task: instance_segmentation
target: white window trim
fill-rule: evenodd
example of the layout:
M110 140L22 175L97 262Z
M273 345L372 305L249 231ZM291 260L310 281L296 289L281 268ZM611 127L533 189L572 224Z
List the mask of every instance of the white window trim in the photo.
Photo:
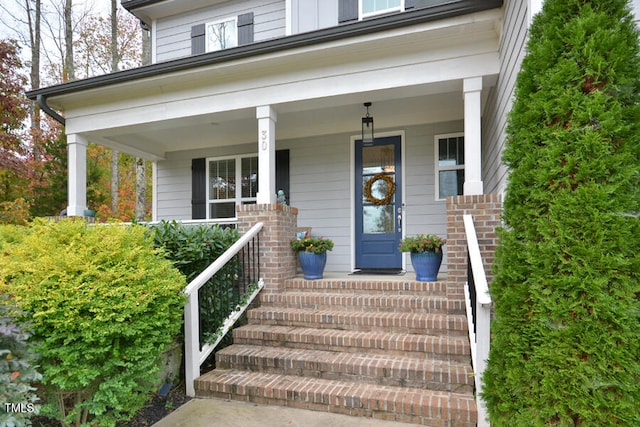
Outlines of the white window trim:
M358 8L359 20L361 20L389 13L398 12L404 12L405 8L405 0L400 0L400 6L377 11L365 14L363 11L363 0L358 0Z
M242 180L242 159L249 158L256 158L258 157L257 153L246 154L206 158L206 220L237 220L237 215L227 218L211 218L211 213L210 204L217 204L234 202L236 206L249 202L257 202L257 197L242 197L242 190L241 186ZM211 186L210 179L210 162L215 161L229 160L230 159L234 159L236 164L235 167L235 171L236 187L235 198L223 199L211 199L210 190ZM238 183L240 183L240 187L238 187Z
M211 21L210 21L205 24L205 52L212 52L211 47L209 39L209 28L214 25L226 22L233 21L233 31L235 31L235 35L236 45L234 46L228 47L221 49L217 49L217 51L228 49L233 47L237 47L238 43L238 35L237 16L233 16Z
M458 170L465 170L465 164L459 165L447 166L439 167L439 139L448 138L453 138L464 137L464 132L455 132L457 133L440 134L434 136L434 163L435 177L434 196L436 201L445 201L445 198L440 198L439 183L439 171Z

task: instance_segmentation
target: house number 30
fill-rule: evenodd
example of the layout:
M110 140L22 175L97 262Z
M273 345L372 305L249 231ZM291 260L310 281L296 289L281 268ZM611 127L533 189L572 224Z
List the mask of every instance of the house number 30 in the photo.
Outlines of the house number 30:
M267 150L268 135L268 131L266 130L262 130L261 133L261 146L263 151Z

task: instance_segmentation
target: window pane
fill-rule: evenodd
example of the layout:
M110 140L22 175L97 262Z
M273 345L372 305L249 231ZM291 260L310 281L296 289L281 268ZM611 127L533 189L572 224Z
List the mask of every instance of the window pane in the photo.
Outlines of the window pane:
M363 157L362 161L363 165L363 175L374 175L382 172L392 174L395 172L395 153L393 145L377 145L379 146L363 147Z
M394 8L400 8L401 0L363 0L363 14L368 14L386 10Z
M464 174L464 170L452 170L448 171L439 171L439 198L445 198L449 196L461 195L463 194Z
M242 198L252 198L257 196L258 188L258 157L252 157L250 158L242 158L241 163L242 185Z
M224 159L226 160L209 161L209 198L212 200L228 199L235 198L235 193L236 177L235 166L236 162L235 159Z
M390 205L378 206L373 205L369 206L363 206L363 233L367 234L390 233L394 233L395 227L394 206Z
M463 165L464 163L464 137L455 137L451 138L443 138L438 140L438 162L440 167Z
M207 24L207 51L215 51L229 48L237 46L237 27L235 19L231 19L229 20L216 22Z
M226 202L224 203L210 203L210 217L208 218L214 219L227 218L231 218L235 217L235 202Z

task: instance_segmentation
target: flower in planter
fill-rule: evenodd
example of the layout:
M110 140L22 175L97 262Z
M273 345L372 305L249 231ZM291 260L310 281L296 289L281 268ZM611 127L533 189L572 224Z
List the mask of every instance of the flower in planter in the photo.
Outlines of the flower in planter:
M334 245L333 241L329 239L325 239L321 237L312 237L308 235L304 235L306 236L300 239L295 239L291 241L291 246L293 250L297 253L302 251L307 252L319 254L332 250Z
M425 234L403 238L398 249L402 252L420 253L427 252L441 252L444 245L446 244L446 240L439 237L439 236L432 234Z

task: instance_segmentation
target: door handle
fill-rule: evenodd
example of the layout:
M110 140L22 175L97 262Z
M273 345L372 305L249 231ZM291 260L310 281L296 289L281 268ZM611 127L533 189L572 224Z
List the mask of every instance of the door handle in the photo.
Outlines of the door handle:
M397 217L397 224L398 232L401 232L402 230L402 214L398 214Z

